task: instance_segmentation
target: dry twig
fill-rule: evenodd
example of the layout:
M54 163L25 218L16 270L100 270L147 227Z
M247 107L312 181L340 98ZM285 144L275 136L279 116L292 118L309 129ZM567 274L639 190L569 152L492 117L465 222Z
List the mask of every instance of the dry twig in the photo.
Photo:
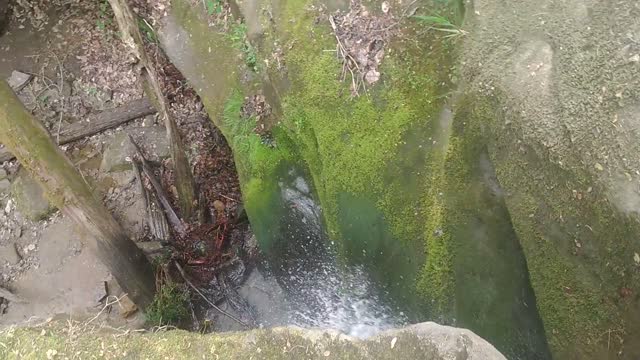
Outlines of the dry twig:
M175 262L176 267L187 284L199 295L212 307L219 312L224 315L228 317L246 328L250 328L250 326L246 323L229 313L223 310L217 306L206 297L187 277L184 271L178 262Z

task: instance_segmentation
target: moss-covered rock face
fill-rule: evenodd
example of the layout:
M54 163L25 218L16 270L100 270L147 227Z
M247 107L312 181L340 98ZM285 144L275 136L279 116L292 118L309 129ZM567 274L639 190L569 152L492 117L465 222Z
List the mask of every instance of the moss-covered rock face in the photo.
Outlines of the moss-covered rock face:
M113 332L95 326L78 324L58 324L54 322L34 328L10 329L0 332L0 355L3 359L83 359L92 358L115 359L245 359L342 359L346 360L369 359L425 359L438 360L443 359L497 360L506 359L493 346L470 331L428 323L417 324L404 329L388 331L366 341L361 341L333 331L305 330L297 328L281 328L242 332L204 335L182 331L162 331L153 333Z
M300 222L291 224L292 210L282 197L282 186L292 168L306 177L322 210L326 234L336 242L345 261L363 265L412 321L430 318L473 328L512 357L547 358L547 347L527 275L526 266L501 195L486 192L498 187L487 157L479 128L469 136L461 129L452 133L451 126L467 121L453 114L445 105L455 85L456 42L448 40L409 19L402 19L400 34L387 45L380 81L358 97L351 97L348 83L340 81L342 65L328 49L335 49L335 38L324 14L305 1L282 1L260 2L259 9L245 4L239 7L274 16L274 21L250 14L246 16L261 58L270 61L260 62L258 73L246 67L245 54L233 42L238 40L207 26L203 14L184 0L174 0L172 15L159 33L168 53L198 91L215 123L221 128L234 151L242 183L245 203L253 228L267 256L282 258L284 243L299 235L291 228L308 226ZM256 134L256 120L240 116L245 97L262 91L273 106L276 120L269 123L270 137L266 139ZM427 2L422 5L430 11L448 13L452 9ZM367 3L371 9L379 9L380 2Z
M556 359L613 358L619 352L628 359L640 356L639 331L640 299L637 295L640 284L640 261L633 260L640 247L638 217L638 169L640 161L636 136L640 103L639 52L637 40L640 35L639 10L635 1L622 1L612 4L587 1L556 1L550 0L501 3L477 0L467 10L468 38L465 43L461 76L468 81L467 96L459 106L473 114L466 122L483 125L489 156L495 166L498 178L506 193L506 205L527 260L529 274L549 342Z
M640 308L640 242L638 235L640 149L636 138L640 102L639 11L634 1L620 1L615 4L553 0L505 2L478 0L466 2L465 35L452 41L405 18L398 26L403 30L387 47L379 81L360 97L351 98L348 84L340 82L341 65L334 56L335 41L325 13L303 0L240 2L254 48L248 47L237 31L230 36L211 27L189 0L174 0L172 14L160 36L170 56L199 92L213 120L221 128L235 152L245 203L254 229L266 253L277 253L290 236L290 209L282 197L282 184L292 169L306 177L322 210L327 235L338 244L345 261L363 264L413 319L436 318L473 329L514 358L548 358L547 339L555 358L601 358L621 352L626 356L640 356L638 343ZM255 134L256 120L240 116L244 98L262 91L274 109L267 136ZM437 2L422 1L420 11L445 14L452 8L435 8ZM248 67L247 55L257 56L259 65ZM339 2L331 2L330 8L345 7ZM377 10L379 1L365 3Z

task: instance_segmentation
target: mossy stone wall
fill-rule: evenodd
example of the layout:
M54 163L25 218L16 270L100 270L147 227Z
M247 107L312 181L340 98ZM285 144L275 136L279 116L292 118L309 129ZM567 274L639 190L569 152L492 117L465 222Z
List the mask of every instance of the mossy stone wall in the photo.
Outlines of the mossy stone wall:
M282 238L281 219L287 211L281 199L277 181L290 166L304 171L322 208L327 232L338 244L345 261L366 265L369 271L414 318L434 318L470 327L511 355L544 358L549 356L545 336L556 358L598 357L624 350L633 353L634 318L638 318L638 298L633 296L638 283L637 240L638 223L633 214L624 214L612 200L610 184L598 174L610 158L597 160L597 150L588 146L589 133L578 132L582 137L573 136L572 116L599 131L603 131L586 112L614 119L631 111L624 101L619 105L623 110L594 106L596 95L583 95L580 86L595 87L598 68L588 65L588 75L577 73L575 59L591 52L577 48L558 35L579 24L573 17L563 24L554 16L544 36L544 20L517 22L518 9L529 15L537 7L531 2L509 4L513 11L503 11L494 3L479 0L468 5L467 36L456 41L447 41L433 32L426 32L409 19L402 23L403 34L389 45L381 70L381 81L359 97L351 98L348 84L340 81L341 65L329 50L335 48L335 39L321 13L307 1L261 2L261 6L277 10L274 26L260 16L261 30L254 34L260 60L269 60L276 46L286 50L282 56L285 72L263 61L257 73L243 68L242 56L216 29L203 27L200 15L184 8L180 19L187 32L198 32L190 41L205 59L211 47L228 75L213 91L199 89L212 118L222 128L236 155L246 205L255 230L265 249ZM239 117L244 97L265 90L278 113L268 143L253 131L255 120ZM544 0L547 9L562 8L574 15L608 21L601 7L578 14L583 5ZM615 97L632 102L636 93L616 78L606 83L625 88L619 93L605 89L602 97ZM195 63L197 70L187 77L204 77L203 85L216 82L212 67ZM632 156L597 142L608 154ZM561 74L562 82L553 81L554 70ZM453 118L442 120L450 105ZM574 100L583 96L584 108ZM627 2L614 10L623 13ZM503 21L487 22L492 15ZM610 64L595 53L599 63ZM555 101L563 97L569 107ZM535 66L525 75L518 71ZM560 127L553 119L564 119ZM422 8L432 9L429 1Z

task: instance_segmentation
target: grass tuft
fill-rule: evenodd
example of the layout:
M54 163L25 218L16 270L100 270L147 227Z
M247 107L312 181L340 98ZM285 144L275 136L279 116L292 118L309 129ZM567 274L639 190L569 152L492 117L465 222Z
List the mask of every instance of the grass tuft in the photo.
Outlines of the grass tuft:
M463 36L468 33L452 22L446 17L442 16L436 16L416 15L412 17L418 21L427 25L429 30L433 30L445 33L448 33L443 38L455 38Z
M229 37L234 47L242 52L243 58L245 63L250 69L254 71L258 71L257 51L249 41L247 37L247 28L246 24L242 23L237 23L232 26L230 30Z
M189 295L188 292L180 288L174 284L165 284L157 293L153 301L146 311L146 318L153 326L173 325L177 325L188 316L187 305Z

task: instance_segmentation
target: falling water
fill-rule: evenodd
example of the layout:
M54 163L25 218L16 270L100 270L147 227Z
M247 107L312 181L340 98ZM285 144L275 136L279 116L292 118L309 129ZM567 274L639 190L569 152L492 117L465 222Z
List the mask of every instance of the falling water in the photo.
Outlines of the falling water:
M288 296L291 305L289 320L291 324L306 327L332 328L356 337L364 338L386 329L400 326L406 323L406 316L400 311L396 311L383 301L383 292L369 277L362 267L343 264L339 259L334 243L327 240L322 229L321 210L311 197L309 187L303 178L290 171L288 181L279 183L282 197L292 210L289 214L290 218L288 222L293 227L297 224L305 224L303 228L289 228L285 249L279 264L278 279Z

